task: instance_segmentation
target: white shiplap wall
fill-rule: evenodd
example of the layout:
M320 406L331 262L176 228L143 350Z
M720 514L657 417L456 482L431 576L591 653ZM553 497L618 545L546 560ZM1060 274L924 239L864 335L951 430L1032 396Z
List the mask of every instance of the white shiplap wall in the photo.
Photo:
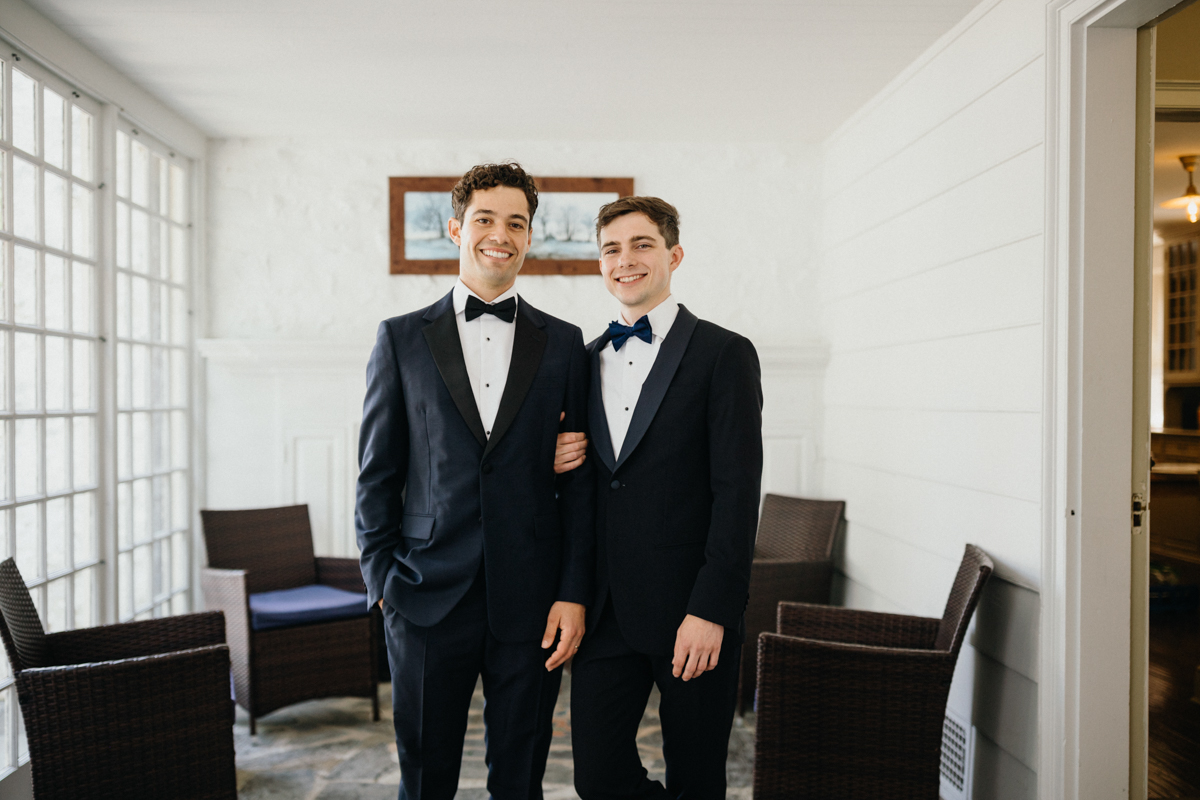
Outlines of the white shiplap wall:
M1045 81L1043 0L987 0L827 141L824 150L818 278L822 334L830 346L824 405L824 494L847 500L848 532L841 563L847 605L939 617L965 543L979 544L996 560L999 579L990 585L956 675L949 708L975 726L974 798L1035 797L1037 762L1037 641L1040 544Z

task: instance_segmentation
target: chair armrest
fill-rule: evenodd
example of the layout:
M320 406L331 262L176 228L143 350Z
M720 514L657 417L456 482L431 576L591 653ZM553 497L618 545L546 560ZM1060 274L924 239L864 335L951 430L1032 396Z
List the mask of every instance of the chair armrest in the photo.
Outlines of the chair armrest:
M342 590L365 594L367 590L363 579L359 560L355 558L325 557L316 557L317 583L331 586Z
M233 615L248 616L249 610L246 578L247 572L243 570L222 569L205 567L201 569L201 587L206 607L212 610L218 610L226 612L226 625L231 624Z
M913 616L888 614L820 605L780 602L777 613L777 632L782 635L831 642L898 648L932 649L941 620Z
M914 771L937 782L937 753L956 656L948 652L922 649L879 647L821 641L764 633L759 636L754 779L754 797L769 798L795 797L806 790L823 790L836 784L851 787L888 786L890 781L907 780Z
M222 611L225 615L226 637L235 667L235 675L244 672L243 665L248 663L251 633L246 571L206 567L201 569L201 585L206 608Z
M233 796L236 788L232 734L233 710L229 686L229 650L224 644L150 656L79 665L22 670L15 679L24 717L38 792L56 796L103 796L115 786L137 787L156 796Z
M49 634L46 638L53 664L68 665L119 660L225 644L225 622L222 612L213 611L142 621L101 626Z

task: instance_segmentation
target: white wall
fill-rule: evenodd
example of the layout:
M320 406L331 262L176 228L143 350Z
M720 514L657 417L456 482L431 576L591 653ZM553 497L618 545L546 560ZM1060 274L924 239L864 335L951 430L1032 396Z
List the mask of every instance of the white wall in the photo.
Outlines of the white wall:
M258 139L211 142L209 153L209 309L206 338L199 343L206 385L207 508L223 508L309 502L318 552L355 554L352 522L357 436L367 358L379 320L429 305L450 289L452 276L389 276L387 177L399 175L454 175L481 161L515 158L536 175L633 176L637 193L660 195L680 208L685 259L674 280L675 296L695 313L747 335L757 344L764 367L765 491L817 494L821 381L826 352L818 343L812 255L816 197L814 151L767 144L655 144L586 143ZM581 326L587 340L599 334L616 310L599 277L526 276L518 279L519 292L536 306Z
M826 142L823 158L818 280L822 334L831 348L824 395L824 493L847 500L848 532L843 559L847 605L940 617L965 542L980 545L996 560L998 577L989 588L957 672L949 708L976 727L974 797L1010 799L1035 796L1037 763L1037 647L1041 509L1044 132L1045 128L1044 0L987 0Z

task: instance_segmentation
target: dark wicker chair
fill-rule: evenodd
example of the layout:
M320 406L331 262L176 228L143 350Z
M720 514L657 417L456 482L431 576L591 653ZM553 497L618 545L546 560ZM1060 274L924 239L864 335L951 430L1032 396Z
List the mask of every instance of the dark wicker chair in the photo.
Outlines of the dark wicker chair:
M29 746L34 794L38 798L117 798L146 797L202 800L236 797L233 703L230 698L229 651L224 642L224 622L220 613L202 613L46 634L13 558L0 562L0 634L13 671Z
M201 570L201 582L206 606L225 612L237 703L248 711L251 735L256 733L256 718L279 708L310 699L347 696L371 698L373 720L379 721L378 666L382 642L382 619L378 607L361 617L261 630L252 630L249 605L250 594L321 584L353 592L366 593L357 558L315 557L307 505L278 508L218 511L201 510L209 566Z
M809 499L767 494L764 499L758 527L748 600L745 616L746 634L739 671L738 714L742 715L748 705L752 705L756 686L757 639L761 632L775 632L777 604L782 601L828 604L830 600L833 570L832 553L837 536L844 524L845 502Z
M940 749L947 697L955 665L971 616L994 565L981 549L968 544L941 620L861 611L817 605L780 603L777 634L759 635L758 704L753 791L756 800L818 798L822 800L906 798L936 799L939 791Z

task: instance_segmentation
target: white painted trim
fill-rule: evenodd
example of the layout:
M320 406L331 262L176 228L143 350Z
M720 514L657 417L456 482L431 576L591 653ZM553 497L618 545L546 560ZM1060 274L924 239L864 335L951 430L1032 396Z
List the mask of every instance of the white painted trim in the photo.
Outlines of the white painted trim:
M1087 691L1085 682L1104 672L1128 687L1128 642L1112 651L1097 653L1098 641L1086 615L1122 593L1128 605L1128 584L1105 585L1095 574L1104 558L1113 545L1095 535L1121 523L1094 498L1105 469L1085 461L1085 450L1117 441L1131 414L1117 423L1115 432L1103 430L1110 418L1083 414L1086 387L1089 407L1102 386L1084 385L1085 366L1112 379L1110 388L1131 387L1132 354L1108 351L1098 323L1083 318L1099 284L1110 286L1113 260L1132 262L1132 252L1108 252L1100 246L1102 223L1125 217L1116 226L1133 238L1132 196L1102 191L1128 170L1131 188L1134 163L1133 119L1135 104L1132 73L1127 94L1113 89L1106 75L1097 86L1088 87L1088 72L1100 70L1105 57L1127 53L1131 71L1136 43L1132 28L1154 19L1177 0L1055 0L1047 5L1046 145L1043 424L1043 537L1039 658L1039 753L1038 794L1043 800L1128 797L1128 782L1118 780L1098 794L1089 780L1128 762L1128 691L1105 694ZM1131 124L1085 126L1089 110L1085 98ZM1106 744L1096 746L1095 720L1105 718L1111 735ZM1092 28L1127 28L1128 34L1093 39ZM1128 469L1129 437L1124 437L1120 467ZM1125 148L1129 156L1104 162L1103 157ZM1089 43L1103 51L1088 66ZM1105 370L1095 370L1106 355L1112 356ZM1117 542L1116 548L1125 551L1127 576L1128 543ZM1124 502L1128 491L1123 487L1118 500Z
M203 359L214 363L267 368L342 368L358 370L364 369L374 342L334 342L286 339L274 340L258 340L223 338L197 339L196 346L198 355Z
M200 358L216 363L266 367L335 368L359 369L364 366L374 343L345 341L331 342L318 340L206 338L195 341ZM829 348L820 342L792 347L762 347L757 350L764 373L810 373L823 371L829 359Z
M168 143L191 158L200 159L205 155L206 135L201 129L181 116L116 70L21 0L0 0L0 32L61 77L98 100L118 106L122 114L137 123L139 127Z
M1200 109L1200 81L1172 81L1160 80L1155 83L1155 109Z

